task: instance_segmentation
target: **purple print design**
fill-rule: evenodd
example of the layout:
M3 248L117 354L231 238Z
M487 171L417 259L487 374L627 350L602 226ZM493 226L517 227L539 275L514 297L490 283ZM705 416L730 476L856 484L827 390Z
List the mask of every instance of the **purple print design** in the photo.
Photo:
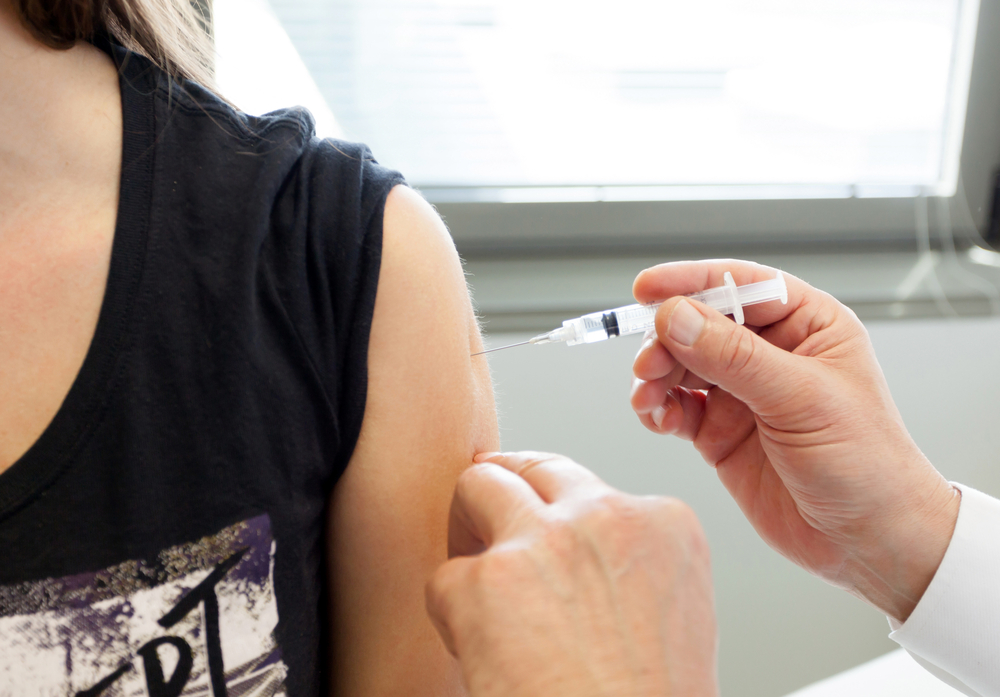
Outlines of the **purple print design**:
M154 559L129 561L101 571L0 587L0 696L79 697L285 697L286 671L274 633L279 618L273 587L274 544L269 518L265 515L232 526L214 535L160 552Z

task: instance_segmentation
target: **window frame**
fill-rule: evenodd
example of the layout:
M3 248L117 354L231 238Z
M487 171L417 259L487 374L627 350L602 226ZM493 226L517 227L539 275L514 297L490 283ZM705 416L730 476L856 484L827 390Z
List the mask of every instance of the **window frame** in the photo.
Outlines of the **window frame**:
M852 196L848 191L842 198L819 198L550 202L442 201L442 192L431 186L422 190L444 218L464 256L487 257L536 254L669 249L681 246L716 248L734 245L777 244L859 246L914 243L918 202L915 196L879 197ZM1000 35L1000 3L980 2L959 167L959 189L948 201L953 231L962 237L986 232L993 202L994 180L1000 160L1000 79L1000 43L991 39ZM454 198L452 191L443 198Z

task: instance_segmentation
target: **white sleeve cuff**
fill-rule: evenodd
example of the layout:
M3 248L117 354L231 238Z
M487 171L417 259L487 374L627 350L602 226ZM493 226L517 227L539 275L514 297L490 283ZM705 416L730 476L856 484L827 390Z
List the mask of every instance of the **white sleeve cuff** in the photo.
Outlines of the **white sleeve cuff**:
M990 697L1000 697L1000 501L963 485L953 484L963 493L954 534L940 566L920 601L906 622L901 625L890 618L891 638L905 648L922 664L941 679L968 694Z

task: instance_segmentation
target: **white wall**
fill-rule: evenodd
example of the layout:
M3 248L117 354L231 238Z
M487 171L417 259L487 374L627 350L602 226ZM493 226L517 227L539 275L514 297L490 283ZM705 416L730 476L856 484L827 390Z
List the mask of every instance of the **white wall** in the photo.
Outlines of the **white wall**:
M630 366L639 341L635 336L589 346L528 346L492 354L491 361L501 415L502 446L506 449L538 449L564 453L588 466L613 485L630 492L668 494L685 499L698 513L711 541L721 639L720 672L723 695L735 697L775 697L896 648L887 637L886 619L863 603L797 569L760 541L714 475L687 443L653 435L642 428L628 406ZM1000 442L1000 319L870 322L871 337L904 418L917 443L947 477L1000 496L1000 469L996 465ZM489 337L489 345L497 346L526 338L522 335L500 334Z

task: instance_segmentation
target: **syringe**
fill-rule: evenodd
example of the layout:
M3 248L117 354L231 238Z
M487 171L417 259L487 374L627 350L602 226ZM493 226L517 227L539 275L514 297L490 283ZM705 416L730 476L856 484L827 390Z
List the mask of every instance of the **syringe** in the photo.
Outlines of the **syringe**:
M563 342L570 346L607 340L614 337L645 332L655 326L655 314L662 303L648 305L634 304L565 320L560 327L534 337L524 342L480 352L487 353L518 345ZM775 300L787 304L787 288L780 270L774 279L745 285L737 286L730 272L724 273L724 285L687 295L686 297L699 301L724 314L731 314L739 325L744 323L743 307Z

